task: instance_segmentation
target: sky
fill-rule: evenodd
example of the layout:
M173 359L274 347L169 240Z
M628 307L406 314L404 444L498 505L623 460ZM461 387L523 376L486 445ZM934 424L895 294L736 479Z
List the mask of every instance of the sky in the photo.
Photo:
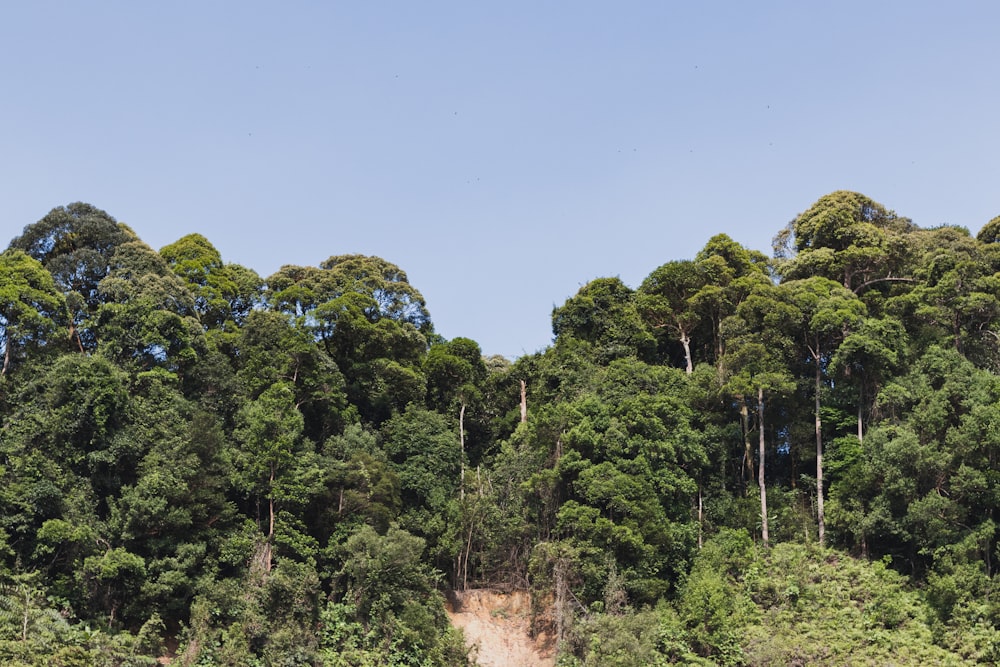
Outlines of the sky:
M285 264L314 265L333 255L356 253L381 256L401 267L424 297L439 335L473 338L485 352L515 358L551 345L551 312L591 279L616 275L633 288L665 261L693 258L713 234L725 233L745 246L771 254L772 236L824 194L841 189L860 191L923 227L957 223L975 232L1000 212L1000 4L993 2L628 1L366 2L87 1L5 3L0 13L0 244L59 206L83 200L108 212L157 249L195 231L207 237L227 261L246 265L266 277Z

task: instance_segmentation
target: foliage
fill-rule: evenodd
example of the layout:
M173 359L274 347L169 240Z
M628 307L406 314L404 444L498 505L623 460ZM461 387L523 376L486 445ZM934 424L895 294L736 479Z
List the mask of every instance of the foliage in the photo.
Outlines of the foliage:
M0 259L0 660L11 665L149 665L164 656L181 665L465 665L464 638L447 623L443 592L474 586L526 589L533 594L532 629L556 640L560 665L995 664L1000 658L1000 604L997 589L1000 498L1000 221L991 219L977 236L951 224L925 230L861 193L839 191L821 197L779 233L773 258L717 234L691 259L668 258L634 289L617 278L596 278L552 311L553 345L515 360L485 356L475 340L436 335L425 300L400 267L379 257L338 253L315 267L286 265L264 280L249 268L227 263L206 237L191 233L155 252L106 212L83 202L57 208L16 236Z

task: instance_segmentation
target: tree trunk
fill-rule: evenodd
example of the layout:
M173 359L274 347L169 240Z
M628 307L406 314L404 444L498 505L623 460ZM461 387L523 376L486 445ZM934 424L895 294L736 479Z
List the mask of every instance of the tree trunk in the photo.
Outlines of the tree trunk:
M687 375L691 375L693 372L693 365L690 346L690 338L686 332L681 332L680 341L682 344L684 350L686 363L686 371Z
M821 373L819 354L813 356L816 363L815 372L815 420L816 454L817 496L817 509L819 542L821 549L824 545L825 537L825 522L823 488L823 461L822 432L820 407Z
M703 546L703 498L701 484L699 484L698 491L698 545L699 551Z
M764 424L764 393L763 388L758 388L759 451L758 480L760 493L761 513L761 531L763 545L767 548L769 539L765 478L765 447Z
M461 467L460 478L460 498L464 500L465 468L464 462L465 456L464 431L464 417L466 406L464 402L461 403L459 419L460 433L461 458L460 463Z
M521 423L527 423L527 412L526 389L526 381L522 379L520 382L520 405Z
M863 394L859 391L859 395L857 417L857 434L859 443L863 443Z
M268 499L269 505L269 528L266 542L265 561L265 571L269 573L272 569L272 548L275 529L275 508L273 494L275 475L275 469L272 464L270 472L269 487L270 491Z
M741 423L741 427L744 443L743 469L746 474L745 478L741 472L741 479L745 479L744 488L748 487L753 475L753 468L752 455L749 430L749 412L745 397L741 396L738 399L739 403Z
M85 353L80 336L78 331L72 322L69 326L69 338L76 341L80 353Z

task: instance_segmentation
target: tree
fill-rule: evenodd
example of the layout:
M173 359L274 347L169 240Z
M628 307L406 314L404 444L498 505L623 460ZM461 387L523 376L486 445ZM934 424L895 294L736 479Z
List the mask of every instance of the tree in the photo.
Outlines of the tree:
M706 282L689 300L692 308L698 313L702 320L710 324L712 347L706 351L716 365L720 364L725 351L725 342L722 330L722 323L728 317L734 314L738 306L753 290L755 286L771 282L769 261L761 252L748 250L723 233L712 237L696 256L695 261L705 276Z
M1000 268L993 248L971 238L967 230L950 226L921 231L917 236L921 252L920 263L915 272L920 281L909 293L895 298L887 305L920 336L928 338L928 343L948 340L960 353L981 364L997 366L998 361L997 347L1000 337L997 326L1000 321L1000 299L996 296L1000 285Z
M425 336L433 331L431 320L423 297L419 291L409 283L406 273L396 265L381 258L361 255L333 255L319 265L329 273L336 291L340 293L355 292L368 295L375 299L382 317L411 324Z
M874 318L868 317L861 320L856 327L845 336L831 357L829 367L838 374L853 388L857 417L857 439L859 443L863 441L866 412L874 416L874 403L881 387L885 381L900 365L906 357L908 335L902 323L894 317Z
M3 362L0 375L6 375L11 369L17 354L25 354L29 349L39 349L49 344L58 348L48 337L65 319L65 300L57 290L52 277L39 262L22 251L12 249L0 254L0 346L3 350Z
M237 380L243 395L254 400L275 383L284 383L293 389L296 407L303 415L306 436L321 442L356 417L356 408L348 404L344 377L337 365L310 337L307 332L296 328L282 314L266 311L252 311L233 343Z
M234 453L237 487L259 501L266 501L267 515L263 522L266 526L264 540L254 555L256 565L266 572L271 572L278 510L285 505L304 505L309 499L302 496L308 492L309 477L314 473L309 469L312 459L300 446L304 420L295 406L293 389L286 383L278 382L267 389L257 398L246 405L240 413L237 437L244 446Z
M145 243L135 240L119 244L110 259L108 275L97 286L101 301L91 321L94 335L102 352L122 366L146 370L156 365L180 374L194 365L205 351L205 342L202 329L195 316L193 297L179 277L170 271L163 259Z
M654 350L655 340L640 317L635 302L635 293L617 278L600 278L590 282L582 288L562 306L553 310L552 325L557 344L563 339L571 338L586 342L592 345L600 361L605 362L625 356L647 357Z
M359 407L362 417L379 424L412 401L422 399L426 390L420 366L434 328L422 296L408 281L405 273L398 267L380 258L357 255L332 256L319 267L284 266L267 280L269 304L318 341L344 374L349 398Z
M224 264L218 250L201 234L190 234L160 249L159 253L174 272L183 280L195 297L194 307L203 325L208 329L234 328L242 325L252 309L262 302L263 280L253 270L234 264Z
M644 281L639 290L639 309L654 329L669 329L683 348L686 372L689 376L693 371L693 362L691 348L691 335L699 323L699 317L692 300L707 283L707 276L703 265L688 260L669 262L654 270Z
M831 280L818 276L807 279L785 283L782 288L791 291L791 299L800 314L798 333L807 351L814 369L814 404L816 456L817 510L819 542L823 546L825 539L823 447L821 411L821 394L824 375L839 342L849 335L851 330L857 327L866 312L864 304L850 291Z
M428 381L428 403L436 409L451 413L458 413L459 438L462 455L460 494L464 498L465 488L465 470L467 430L467 416L471 418L475 436L481 448L487 435L486 425L470 413L482 411L482 387L487 377L487 371L478 344L468 338L457 338L450 341L432 346L424 361L425 374Z
M42 263L52 275L58 288L65 294L71 314L70 337L82 349L93 349L96 345L94 334L83 325L103 301L98 286L111 270L111 258L119 244L138 239L133 231L103 211L85 203L75 203L56 208L38 222L26 227L21 235L11 241L10 247L21 250Z
M748 403L755 398L757 407L758 453L758 470L757 474L761 509L761 538L766 546L769 540L765 468L765 398L768 394L777 395L788 393L794 389L794 380L789 370L788 359L791 342L786 334L798 316L796 309L784 298L780 288L762 284L738 307L736 315L727 319L723 326L729 341L723 363L726 379L724 385L725 391L736 398L739 406L745 445L745 454L748 467L751 457L749 434L750 430Z
M785 261L780 268L782 275L790 279L807 277L812 275L823 276L839 282L846 288L857 294L874 285L901 281L912 282L912 278L904 275L910 252L906 236L916 228L909 219L901 217L863 194L846 191L837 191L822 197L808 209L793 220L775 239L775 255Z

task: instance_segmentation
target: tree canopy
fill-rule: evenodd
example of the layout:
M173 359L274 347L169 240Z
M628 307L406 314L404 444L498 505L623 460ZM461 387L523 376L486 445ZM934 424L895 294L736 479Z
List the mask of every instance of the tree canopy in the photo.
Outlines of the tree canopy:
M923 228L861 193L837 191L820 198L779 231L771 258L719 233L692 258L665 257L634 289L617 277L594 277L552 312L553 343L519 359L485 356L475 339L437 335L425 299L400 267L380 257L335 253L317 266L286 265L267 278L225 259L206 237L192 233L156 251L107 213L82 202L56 208L11 241L0 260L0 662L12 665L146 665L164 657L176 665L468 665L470 653L446 615L448 595L474 587L529 591L534 601L527 623L536 637L549 637L559 665L996 664L1000 657L1000 379L1000 222L988 220L977 235L952 225Z

